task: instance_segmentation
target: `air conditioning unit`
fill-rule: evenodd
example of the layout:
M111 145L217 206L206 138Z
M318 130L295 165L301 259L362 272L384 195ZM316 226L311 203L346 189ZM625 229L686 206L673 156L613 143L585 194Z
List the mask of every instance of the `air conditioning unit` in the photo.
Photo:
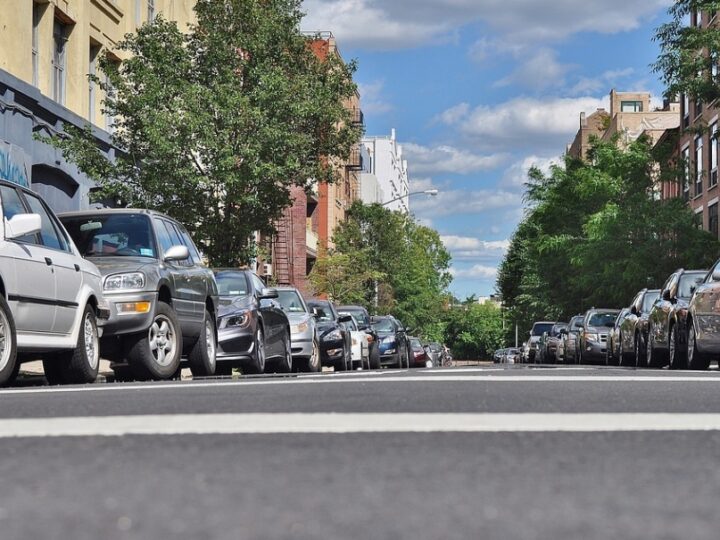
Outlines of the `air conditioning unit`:
M266 276L272 276L273 274L273 269L272 264L266 262L263 266L263 275Z

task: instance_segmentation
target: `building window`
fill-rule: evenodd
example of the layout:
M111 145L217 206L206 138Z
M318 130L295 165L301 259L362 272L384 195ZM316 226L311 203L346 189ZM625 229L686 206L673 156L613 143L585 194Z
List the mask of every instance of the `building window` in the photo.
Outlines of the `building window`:
M702 194L703 162L703 136L699 136L695 138L695 160L694 164L695 180L695 196Z
M135 26L139 28L142 24L141 15L141 4L142 0L135 0Z
M701 115L703 111L703 104L701 100L697 99L694 104L695 110L695 117L697 117Z
M642 112L643 110L642 101L621 101L621 112Z
M684 94L682 102L683 104L683 112L682 110L683 118L683 127L689 127L690 119L690 111L689 113L690 103L689 98L687 94Z
M713 234L716 239L719 235L718 218L718 205L717 203L708 207L708 230Z
M691 19L693 26L697 27L697 28L701 27L702 23L702 13L699 9L695 8L694 8L692 12L692 19Z
M96 97L96 85L92 77L89 81L89 95L88 114L88 118L91 123L95 123ZM91 43L89 49L89 75L96 76L97 72L97 60L100 50L100 46Z
M33 3L32 38L32 59L33 81L33 86L39 87L39 27L42 15L41 11L41 7L38 3Z
M66 48L68 32L67 26L57 19L54 21L53 42L53 58L52 62L53 80L53 99L59 103L65 105L66 69Z
M151 22L155 17L155 0L147 0L147 6L148 22Z
M710 148L710 179L709 186L711 187L717 185L718 181L718 145L720 142L717 138L717 123L713 123L710 128L710 138L709 142Z
M682 191L683 197L686 201L689 197L690 163L690 152L689 148L682 149L683 166L684 172L682 180Z

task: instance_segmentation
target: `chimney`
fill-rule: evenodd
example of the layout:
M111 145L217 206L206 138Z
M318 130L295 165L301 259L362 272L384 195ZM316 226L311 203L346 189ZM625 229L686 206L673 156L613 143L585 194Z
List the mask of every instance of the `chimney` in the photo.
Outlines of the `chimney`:
M580 127L583 128L587 127L587 121L585 112L581 112L580 115Z

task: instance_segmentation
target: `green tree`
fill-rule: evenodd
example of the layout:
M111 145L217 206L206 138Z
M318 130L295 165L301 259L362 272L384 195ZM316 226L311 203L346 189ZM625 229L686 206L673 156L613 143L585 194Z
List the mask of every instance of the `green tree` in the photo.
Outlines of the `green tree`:
M355 67L332 55L322 61L312 53L308 38L300 32L301 0L197 0L195 8L198 23L186 34L160 16L118 45L119 50L132 56L119 65L107 54L100 60L100 74L94 79L107 93L103 109L116 119L111 140L118 150L113 161L103 159L89 126L82 130L69 129L70 138L57 137L49 141L104 188L104 194L117 197L134 206L158 209L182 221L192 231L213 265L234 265L248 262L254 252L253 232L272 233L275 220L291 202L290 189L294 184L307 187L311 181L335 181L335 171L327 165L337 158L346 158L360 134L344 104L357 92L352 77Z
M495 350L502 348L505 342L501 309L491 302L480 304L473 299L469 299L461 305L453 307L446 315L447 319L444 340L456 359L463 359L474 360L491 358Z
M565 320L592 307L619 308L625 306L640 288L657 287L677 268L707 268L718 254L720 244L712 235L698 228L696 217L681 199L659 200L654 193L660 178L673 177L671 164L658 162L658 157L647 140L641 139L622 149L615 142L595 142L588 162L567 157L564 167L554 167L547 176L534 169L530 174L527 197L530 209L515 234L499 272L498 285L513 324L517 323L524 335L534 320ZM515 331L512 323L507 330Z
M351 254L345 253L321 251L314 267L309 276L309 280L316 293L327 294L330 299L339 304L359 304L369 308L367 293L368 284L383 280L385 276L381 273L372 269L372 265L368 262L362 253L355 252Z

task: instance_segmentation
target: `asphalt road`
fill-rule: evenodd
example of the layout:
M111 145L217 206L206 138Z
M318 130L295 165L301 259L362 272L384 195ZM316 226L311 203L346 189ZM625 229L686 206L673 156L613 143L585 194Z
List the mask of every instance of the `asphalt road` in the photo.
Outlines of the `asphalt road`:
M371 372L154 384L109 384L80 387L30 387L0 390L0 539L431 539L718 539L720 528L720 371L700 373L598 368L505 367Z

